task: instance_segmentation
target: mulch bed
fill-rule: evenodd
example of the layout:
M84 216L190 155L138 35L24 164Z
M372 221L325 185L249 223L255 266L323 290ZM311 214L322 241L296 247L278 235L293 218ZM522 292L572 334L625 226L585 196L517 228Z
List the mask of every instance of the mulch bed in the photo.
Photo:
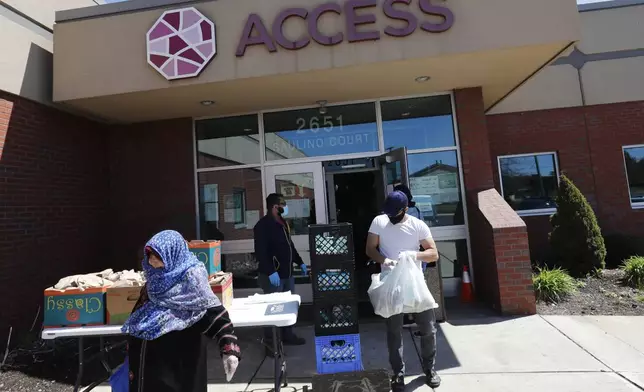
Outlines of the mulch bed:
M5 366L0 371L0 392L69 392L73 390L73 385L75 381L78 367L77 339L58 339L54 341L45 341L37 339L33 343L23 344L13 350L8 357ZM98 360L85 365L83 386L101 379L107 374ZM112 368L123 362L125 354L122 350L115 350L108 355L108 359ZM98 352L98 339L86 339L86 357Z
M640 316L644 315L644 292L622 285L623 271L615 269L616 270L604 270L600 277L590 277L580 280L582 285L577 292L562 302L555 304L549 304L541 302L537 304L538 313L549 315L626 315L631 316L636 315Z

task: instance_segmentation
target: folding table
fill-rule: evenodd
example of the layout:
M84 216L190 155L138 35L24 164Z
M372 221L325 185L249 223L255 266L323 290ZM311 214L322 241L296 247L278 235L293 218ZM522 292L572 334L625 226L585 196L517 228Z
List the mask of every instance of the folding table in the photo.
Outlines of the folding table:
M256 327L272 327L273 333L274 374L275 392L279 392L282 385L287 386L286 371L286 361L282 346L278 340L278 328L290 326L296 324L301 299L299 295L288 293L276 293L267 295L257 295L245 298L235 298L229 311L230 318L235 328ZM80 391L84 364L98 358L108 374L107 378L90 384L84 391L89 391L107 380L111 374L112 370L106 360L106 354L110 351L123 346L126 342L105 346L104 337L123 335L121 331L121 325L106 325L104 326L91 326L52 328L43 329L42 338L46 340L51 340L61 338L78 338L79 358L79 367L74 389L74 392ZM84 355L84 338L96 337L100 339L99 353L86 359Z

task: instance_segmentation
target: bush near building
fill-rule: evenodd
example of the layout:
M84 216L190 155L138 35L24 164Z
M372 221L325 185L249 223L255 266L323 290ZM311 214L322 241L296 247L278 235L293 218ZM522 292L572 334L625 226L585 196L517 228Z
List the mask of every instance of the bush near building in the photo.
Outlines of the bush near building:
M550 242L555 259L558 265L576 277L581 277L605 267L606 247L595 214L587 200L578 188L564 175L560 176L558 195L556 196L557 211L551 218L552 230L550 234Z
M644 257L638 256L633 256L628 259L624 261L624 263L621 269L624 271L624 283L625 283L637 289L644 290Z
M573 278L565 271L560 268L537 268L537 272L533 276L533 285L536 297L538 301L543 301L549 303L557 303L569 296L577 291L578 284L576 280Z

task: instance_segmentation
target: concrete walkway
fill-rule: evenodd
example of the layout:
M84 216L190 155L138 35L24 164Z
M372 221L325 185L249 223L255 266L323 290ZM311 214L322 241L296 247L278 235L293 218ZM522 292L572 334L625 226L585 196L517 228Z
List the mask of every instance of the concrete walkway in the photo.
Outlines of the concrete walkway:
M519 318L505 318L481 315L472 317L450 317L450 321L439 325L438 355L436 368L444 380L440 392L472 391L483 392L537 392L586 392L603 391L620 392L644 390L644 317L614 317L534 316ZM209 367L211 382L209 392L270 391L273 361L267 358L259 368L262 358L262 349L258 342L261 330L239 330L244 357L232 384L225 384L220 360L213 346ZM292 392L310 384L311 377L315 372L315 353L312 327L296 328L298 334L311 342L303 347L287 347L289 386L284 392ZM385 332L381 323L361 324L361 338L364 368L369 369L389 368L385 343ZM408 377L408 390L431 391L425 384L415 346L420 342L408 332L405 336L405 355Z

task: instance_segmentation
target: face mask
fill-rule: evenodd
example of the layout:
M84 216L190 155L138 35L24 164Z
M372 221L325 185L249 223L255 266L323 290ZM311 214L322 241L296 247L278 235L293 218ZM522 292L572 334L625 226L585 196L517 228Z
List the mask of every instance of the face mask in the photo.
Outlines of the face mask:
M389 217L390 221L393 225L395 225L399 223L404 219L405 215L405 212L394 217Z
M283 206L285 207L278 207L278 213L282 216L287 216L288 214L288 205Z

